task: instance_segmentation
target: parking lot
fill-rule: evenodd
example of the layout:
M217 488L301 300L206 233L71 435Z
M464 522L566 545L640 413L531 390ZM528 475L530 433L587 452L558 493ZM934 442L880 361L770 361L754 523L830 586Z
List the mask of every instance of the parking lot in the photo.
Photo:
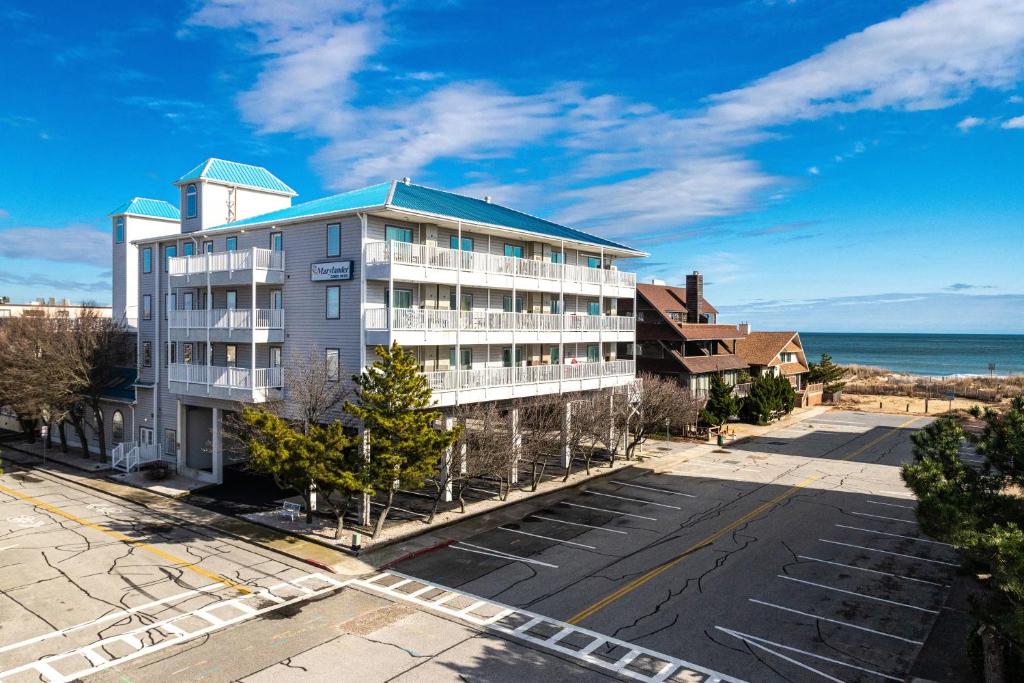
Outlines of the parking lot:
M949 546L921 536L914 519L913 499L900 480L898 465L911 457L909 434L927 420L875 414L829 412L724 450L709 446L695 449L686 461L667 468L656 462L645 471L606 479L575 495L518 521L484 529L477 534L395 566L394 571L573 625L729 676L747 680L904 680L943 604L958 558ZM582 660L622 647L612 642L595 647L591 641L576 648Z

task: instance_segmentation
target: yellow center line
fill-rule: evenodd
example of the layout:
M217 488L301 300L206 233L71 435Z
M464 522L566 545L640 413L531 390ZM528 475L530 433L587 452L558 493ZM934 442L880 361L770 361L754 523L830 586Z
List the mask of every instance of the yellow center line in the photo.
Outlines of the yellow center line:
M154 555L183 569L189 570L204 577L246 594L254 592L249 587L198 566L194 563L171 554L149 544L130 537L122 533L88 521L45 502L4 486L0 484L0 491L56 515L60 516Z
M820 475L811 475L786 491L694 544L672 559L660 565L589 606L567 620L568 624L577 624L680 563L690 555L703 548L712 544L726 534L770 509L798 492L820 478ZM838 461L848 461L860 455L918 419L912 417Z

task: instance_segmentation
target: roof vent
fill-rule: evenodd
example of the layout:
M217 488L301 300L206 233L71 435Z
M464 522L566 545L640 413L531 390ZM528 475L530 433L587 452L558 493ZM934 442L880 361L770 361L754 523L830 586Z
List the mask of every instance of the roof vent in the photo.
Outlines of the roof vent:
M653 278L651 280L651 284L654 285L661 286L665 286L666 284L665 280Z
M411 184L411 179L408 177L403 177L402 182L404 184L407 186Z
M491 203L491 196L488 195L483 197L484 201L489 204Z

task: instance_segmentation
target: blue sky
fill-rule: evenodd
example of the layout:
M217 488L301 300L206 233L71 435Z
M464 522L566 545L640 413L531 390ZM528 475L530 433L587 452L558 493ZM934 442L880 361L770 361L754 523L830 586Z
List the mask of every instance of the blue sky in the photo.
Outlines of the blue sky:
M109 210L134 195L174 200L173 179L209 155L267 166L307 199L399 176L480 196L639 246L653 255L634 266L643 277L678 282L693 268L705 272L707 296L729 320L811 331L1024 332L1024 165L1024 5L1017 0L934 0L923 2L721 0L713 2L379 2L372 0L210 0L180 3L0 3L0 20L7 29L0 51L0 293L19 301L46 295L109 303Z

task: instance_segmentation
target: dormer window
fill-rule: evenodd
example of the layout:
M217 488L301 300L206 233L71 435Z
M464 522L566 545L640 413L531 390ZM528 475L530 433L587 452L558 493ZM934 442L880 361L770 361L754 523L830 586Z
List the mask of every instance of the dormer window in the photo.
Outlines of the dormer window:
M187 185L186 190L186 218L195 218L197 215L197 189L195 183Z
M124 217L117 217L115 224L115 243L120 244L124 242Z

